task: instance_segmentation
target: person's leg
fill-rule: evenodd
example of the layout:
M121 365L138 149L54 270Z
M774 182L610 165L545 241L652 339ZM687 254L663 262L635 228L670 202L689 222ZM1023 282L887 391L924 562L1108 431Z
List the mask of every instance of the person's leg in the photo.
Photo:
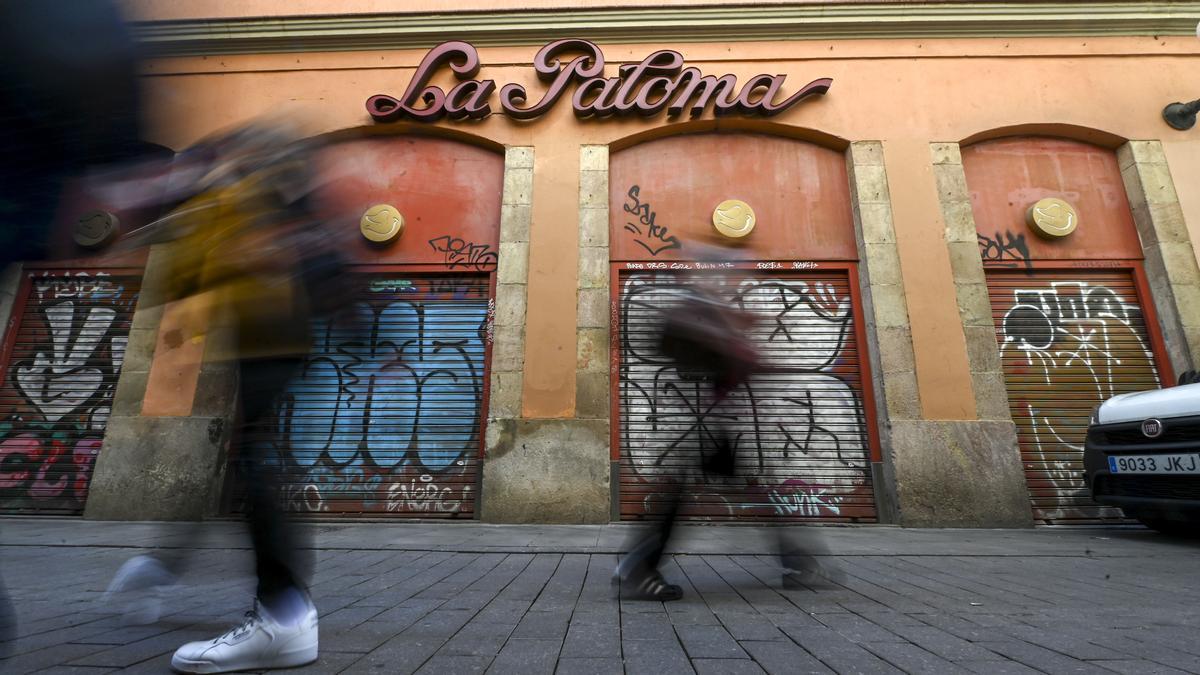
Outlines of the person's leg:
M280 505L278 468L267 462L262 449L258 444L243 442L239 448L247 492L248 520L255 553L258 599L268 610L281 615L293 614L296 590L303 592L303 583L299 578L296 535ZM240 370L240 387L243 417L238 437L245 439L266 428L278 397L303 362L298 358L243 360Z
M681 480L669 483L667 491L659 494L665 497L665 510L663 519L651 523L641 533L634 536L628 551L623 557L613 576L613 582L620 585L623 593L635 598L666 601L682 598L682 587L666 583L658 569L667 546L670 541L679 509L683 488Z
M114 609L121 614L123 623L129 625L145 625L157 622L161 617L165 607L169 609L168 591L178 584L179 579L188 567L205 537L205 530L201 522L166 523L160 527L160 535L154 542L148 542L149 552L130 557L116 571L101 601L107 608Z
M816 527L790 526L779 526L775 528L776 541L783 573L783 587L788 588L801 588L832 585L840 582L842 575L830 558L829 550Z
M238 445L248 492L248 517L256 559L258 611L249 612L241 625L214 639L188 643L178 649L172 659L172 667L180 672L210 673L292 667L312 663L318 656L317 612L304 586L298 564L295 530L290 526L278 499L278 469L269 462L247 432L265 427L276 399L301 363L300 357L243 361L240 370L240 389L243 417L237 437L245 441Z

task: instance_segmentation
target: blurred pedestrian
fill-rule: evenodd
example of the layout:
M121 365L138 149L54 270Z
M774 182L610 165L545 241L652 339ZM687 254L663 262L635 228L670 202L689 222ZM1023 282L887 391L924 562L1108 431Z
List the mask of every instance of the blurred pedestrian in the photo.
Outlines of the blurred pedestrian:
M27 0L0 0L0 271L13 263L41 261L67 252L53 250L51 224L70 184L92 168L129 158L139 147L140 113L134 44L113 4L98 0L74 2L31 2ZM0 581L0 659L16 633L16 614Z
M764 364L749 332L757 317L738 308L724 298L713 272L696 270L681 273L676 289L677 301L663 310L658 348L662 355L671 361L680 380L698 383L708 393L697 409L706 413L704 423L695 425L699 449L698 463L702 474L724 480L735 479L737 471L736 437L729 425L737 424L738 414L721 412L731 393L748 382L755 373L787 370ZM674 468L676 475L668 477L668 491L664 494L663 517L637 535L614 573L613 582L624 596L638 599L668 601L682 598L682 587L667 582L659 570L661 560L674 532L690 469L687 457L661 463L664 468ZM817 560L825 551L817 534L782 525L774 529L783 572L782 582L786 588L809 587L835 579L838 574ZM721 249L693 241L688 248L707 263L720 263Z
M206 359L225 359L237 363L240 413L233 442L244 488L258 583L255 604L240 625L214 639L186 644L173 655L172 666L182 672L212 673L299 666L316 660L318 651L318 616L307 589L298 536L280 503L278 468L263 455L274 434L270 423L279 398L309 352L311 322L316 314L346 302L339 289L348 291L339 255L323 241L321 227L311 209L308 147L286 128L259 122L205 144L191 152L191 157L211 158L211 166L194 190L196 194L148 232L132 235L137 242L169 240L170 299L188 299L196 309L189 332L213 336L217 344L207 348ZM124 564L109 589L115 594L149 590L174 583L183 561L142 555Z

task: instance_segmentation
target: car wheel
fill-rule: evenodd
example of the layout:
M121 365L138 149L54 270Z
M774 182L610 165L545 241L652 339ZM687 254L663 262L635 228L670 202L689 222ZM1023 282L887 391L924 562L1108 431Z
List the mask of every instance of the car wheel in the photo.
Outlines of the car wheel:
M1168 536L1194 538L1200 536L1200 527L1195 523L1191 522L1170 520L1159 518L1138 517L1138 520L1146 526Z

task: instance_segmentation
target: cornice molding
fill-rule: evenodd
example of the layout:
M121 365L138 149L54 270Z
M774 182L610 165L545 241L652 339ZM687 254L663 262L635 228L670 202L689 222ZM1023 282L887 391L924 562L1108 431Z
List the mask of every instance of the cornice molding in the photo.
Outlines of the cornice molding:
M535 45L566 36L611 43L685 42L782 40L911 39L981 37L1192 36L1200 19L1200 0L1152 0L1148 1L909 3L699 7L373 15L193 20L134 23L133 34L155 56L189 56L395 49L426 49L447 39L466 40L477 46Z

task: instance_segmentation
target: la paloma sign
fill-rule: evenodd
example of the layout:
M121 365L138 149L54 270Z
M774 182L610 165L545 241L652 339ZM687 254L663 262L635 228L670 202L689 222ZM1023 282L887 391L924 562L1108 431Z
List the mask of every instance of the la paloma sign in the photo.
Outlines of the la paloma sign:
M563 39L546 44L534 57L534 68L546 88L540 95L532 94L521 84L507 83L498 89L499 107L510 119L531 120L548 112L562 98L569 96L574 114L581 119L636 115L650 117L666 110L669 117L678 117L686 111L691 118L700 116L711 106L716 115L736 114L767 117L774 116L813 96L826 94L833 81L829 78L816 79L784 98L783 91L786 75L757 74L740 85L734 75L708 76L695 67L684 67L684 58L678 51L660 50L647 55L640 63L621 65L615 77L605 77L605 58L599 46L584 39ZM423 121L478 119L491 115L498 83L489 79L474 79L482 66L478 52L470 43L449 40L427 52L400 99L381 94L370 97L365 104L370 116L380 123L405 119ZM447 66L460 82L448 91L430 83L434 76Z

